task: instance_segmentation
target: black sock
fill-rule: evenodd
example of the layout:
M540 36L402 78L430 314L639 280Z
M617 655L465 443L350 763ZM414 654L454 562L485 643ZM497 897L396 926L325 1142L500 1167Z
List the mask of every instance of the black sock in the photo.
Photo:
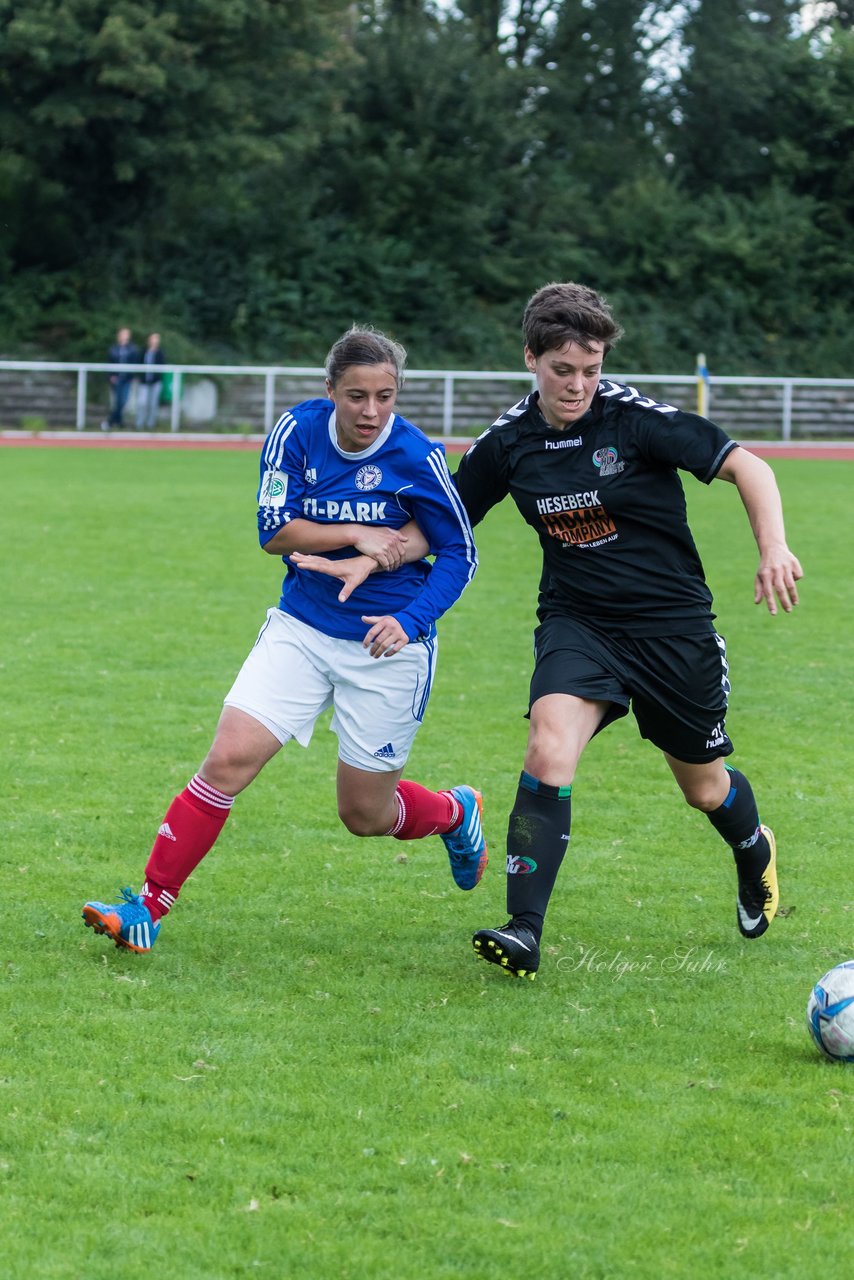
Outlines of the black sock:
M571 813L571 787L548 786L522 771L514 807L510 815L507 840L507 908L511 917L530 928L539 941L547 907L569 840Z
M738 771L727 766L730 782L729 794L719 808L706 814L709 820L721 836L732 848L738 870L750 877L757 878L766 867L770 853L768 842L760 830L760 822L756 802L748 779Z

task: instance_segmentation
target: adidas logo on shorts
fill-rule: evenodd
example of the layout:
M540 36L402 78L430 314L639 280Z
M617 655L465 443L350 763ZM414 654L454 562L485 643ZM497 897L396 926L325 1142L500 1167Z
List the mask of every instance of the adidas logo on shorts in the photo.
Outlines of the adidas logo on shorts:
M392 758L395 754L395 750L392 743L388 742L373 753L374 757L379 759L388 758Z

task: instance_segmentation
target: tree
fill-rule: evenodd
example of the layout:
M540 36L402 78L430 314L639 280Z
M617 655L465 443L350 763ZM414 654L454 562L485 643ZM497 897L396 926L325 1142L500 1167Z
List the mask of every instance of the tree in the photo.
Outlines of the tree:
M627 325L619 359L637 368L690 368L699 340L731 372L790 368L806 348L826 372L848 372L847 318L854 279L854 42L848 5L828 5L815 29L799 35L794 0L694 0L682 7L646 0L193 0L0 0L0 272L0 340L8 351L37 336L50 355L102 352L105 336L120 319L165 331L171 356L315 362L340 330L358 318L389 328L411 348L419 363L519 367L519 316L529 294L549 279L581 279L605 291ZM666 40L677 42L676 57L657 57Z
M417 341L438 356L460 362L495 341L493 359L518 358L517 314L537 248L519 225L520 209L529 203L527 156L530 125L522 113L528 84L523 69L509 66L494 47L485 47L478 27L465 17L443 17L424 9L417 19L390 16L362 28L353 45L360 61L341 82L346 88L341 110L324 138L324 186L317 194L311 226L323 239L322 274L300 284L314 294L316 319L330 330L358 314L392 326L407 343ZM512 299L512 335L503 323Z
M799 7L797 0L768 0L747 6L738 0L700 0L683 30L688 62L673 91L674 123L671 146L687 193L696 193L714 187L745 194L770 181L774 172L774 148L781 135L781 117L792 87L794 19Z
M286 169L292 176L327 104L318 102L318 92L331 94L330 84L315 69L343 63L350 54L341 36L346 0L176 0L167 7L153 0L64 0L24 0L0 5L4 34L0 49L0 134L4 141L0 178L6 212L0 250L17 273L18 296L35 290L48 302L52 288L69 288L103 310L104 296L153 291L167 277L180 280L197 250L205 268L194 298L212 313L201 318L200 329L223 327L220 283L230 275L235 237L244 244L268 225L271 214L252 203L260 174Z

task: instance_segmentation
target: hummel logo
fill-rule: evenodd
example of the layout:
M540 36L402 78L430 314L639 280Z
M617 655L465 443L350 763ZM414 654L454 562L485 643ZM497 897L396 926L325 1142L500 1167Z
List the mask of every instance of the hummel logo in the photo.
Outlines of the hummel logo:
M160 827L158 832L158 836L161 836L174 842L177 842L177 838L174 836L168 823L164 822Z
M375 758L388 758L392 757L396 754L393 745L389 742L373 753Z

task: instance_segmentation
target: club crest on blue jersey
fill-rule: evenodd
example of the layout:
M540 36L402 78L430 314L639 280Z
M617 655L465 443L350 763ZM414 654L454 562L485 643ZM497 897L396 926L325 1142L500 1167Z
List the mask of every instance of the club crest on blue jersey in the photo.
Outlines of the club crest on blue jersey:
M369 463L360 468L356 474L355 479L355 485L361 491L368 491L377 487L382 482L382 470L377 464Z
M618 450L613 446L605 446L594 451L592 458L594 464L599 470L601 477L620 473L625 467L625 462L619 459Z

